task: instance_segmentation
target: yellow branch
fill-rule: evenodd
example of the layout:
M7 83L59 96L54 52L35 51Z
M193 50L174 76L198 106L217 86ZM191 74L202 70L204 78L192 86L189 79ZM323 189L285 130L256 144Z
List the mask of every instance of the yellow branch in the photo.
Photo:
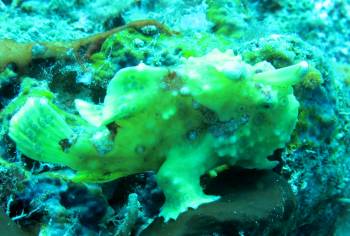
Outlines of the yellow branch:
M165 26L155 20L138 20L119 27L117 27L111 30L76 40L64 42L65 41L49 42L41 42L19 43L10 39L6 39L0 40L0 71L4 70L6 66L12 63L16 65L21 73L26 69L33 59L47 59L51 58L58 59L72 58L72 55L78 55L78 51L84 47L86 47L85 55L90 56L90 53L97 50L108 37L113 34L131 28L138 29L150 25L156 26L162 33L169 35L178 34L170 30Z

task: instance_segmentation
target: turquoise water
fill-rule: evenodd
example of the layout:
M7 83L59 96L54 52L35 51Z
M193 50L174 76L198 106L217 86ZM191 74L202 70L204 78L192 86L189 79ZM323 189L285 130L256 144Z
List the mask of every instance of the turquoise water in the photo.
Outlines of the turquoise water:
M0 235L219 235L350 235L349 215L350 79L350 2L346 0L285 1L281 0L123 0L72 0L0 0L0 201L2 209Z

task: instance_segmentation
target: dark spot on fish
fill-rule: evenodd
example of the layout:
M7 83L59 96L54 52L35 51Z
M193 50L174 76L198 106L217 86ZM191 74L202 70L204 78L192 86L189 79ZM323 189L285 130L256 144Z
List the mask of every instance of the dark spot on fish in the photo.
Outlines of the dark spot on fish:
M72 145L72 144L68 138L64 138L66 139L61 139L59 142L60 148L61 146L62 151L67 152Z
M115 122L113 122L106 125L106 126L110 133L110 139L113 140L114 140L116 136L118 133L118 129L122 127L120 126Z

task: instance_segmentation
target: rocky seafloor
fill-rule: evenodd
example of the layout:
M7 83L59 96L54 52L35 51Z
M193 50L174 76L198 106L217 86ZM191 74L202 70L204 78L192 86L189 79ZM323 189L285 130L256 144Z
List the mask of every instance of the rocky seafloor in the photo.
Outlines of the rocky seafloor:
M350 0L291 0L167 0L98 0L94 1L84 0L0 0L0 204L2 211L0 218L0 235L167 235L171 236L242 235L350 235L350 134ZM231 50L251 65L264 61L269 63L275 68L282 68L304 61L308 62L312 70L301 83L294 86L294 94L300 104L297 123L289 141L284 147L277 150L268 158L280 162L273 170L257 170L234 167L224 170L215 178L208 174L202 176L201 183L207 193L221 196L220 200L184 212L175 220L166 223L158 216L165 197L157 184L154 172L139 173L103 183L84 183L61 177L57 173L63 173L68 177L75 172L66 166L33 160L17 149L16 144L9 136L9 121L30 95L51 97L56 105L64 111L75 114L74 100L78 98L99 103L103 101L108 83L119 70L142 63L157 67L169 67L177 65L185 58L204 55L214 49ZM65 51L63 56L56 51L54 55L46 55L40 46L42 42L71 46L76 52ZM78 40L114 29L118 30L106 36L90 40L89 45Z

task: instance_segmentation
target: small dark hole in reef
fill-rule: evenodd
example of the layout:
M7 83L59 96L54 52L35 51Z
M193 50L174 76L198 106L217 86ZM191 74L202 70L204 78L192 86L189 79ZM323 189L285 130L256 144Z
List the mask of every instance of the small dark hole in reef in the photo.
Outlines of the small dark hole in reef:
M91 97L93 102L98 104L103 102L104 99L106 95L106 89L99 86L94 86L94 85L90 87L91 91Z
M133 175L129 176L123 177L112 182L107 183L103 184L103 188L105 193L110 196L108 200L109 204L112 206L122 206L127 203L128 197L129 194L134 192L132 188L136 188L135 183L139 182L138 184L140 184L139 180L138 179L136 175Z
M2 109L19 93L20 87L20 83L15 77L14 79L10 79L10 81L6 82L0 86L0 109Z
M278 2L280 1L270 0L265 0L260 2L261 6L260 6L262 10L267 12L271 12L273 13L278 11L282 9L282 7L281 3Z
M224 195L228 186L238 186L241 188L245 188L252 185L255 185L257 180L267 172L266 170L246 169L239 167L234 166L224 171L219 173L215 178L211 178L210 176L206 174L202 176L200 181L205 193L212 195L217 195L219 194Z
M60 203L67 209L71 209L76 212L80 222L84 225L90 228L96 228L96 223L100 221L105 215L107 211L107 205L105 200L101 195L95 194L91 192L84 186L77 184L69 184L68 189L65 191L60 193Z
M111 206L115 209L118 209L123 206L128 202L128 198L129 194L134 193L138 194L138 200L141 204L144 212L147 216L151 217L156 216L159 212L160 207L164 204L165 199L164 195L159 188L156 183L154 174L151 172L144 172L146 173L132 175L118 179L112 182L106 183L102 185L103 192L107 199L110 206Z
M10 213L9 217L13 217L20 216L22 213L27 214L31 212L30 216L21 218L14 222L18 223L23 226L28 227L33 227L33 222L39 222L43 216L43 215L42 211L30 212L33 210L30 204L31 199L18 196L15 196L15 200L11 203L10 208Z
M263 106L263 108L268 109L272 107L273 106L269 103L264 103Z
M12 218L17 216L21 214L23 211L24 213L24 209L28 207L28 202L26 201L15 199L17 200L14 200L11 204L9 210L10 208L9 217L11 217Z
M135 56L128 52L124 55L124 58L119 61L119 64L121 68L123 68L131 66L135 66L140 63L140 60L135 57Z
M18 81L13 81L16 83L9 83L2 86L0 90L1 98L11 99L15 97L17 94L19 90L19 85Z
M86 187L84 186L75 185L71 185L67 190L67 191L61 193L60 196L60 202L64 207L68 208L68 209L80 204L85 201L81 201L84 199L85 199L88 194L88 191Z
M29 65L27 70L26 73L29 77L37 78L38 79L42 78L47 79L47 72L48 74L47 68L54 68L54 65L58 63L55 60L51 59L33 59Z
M22 160L21 160L24 165L25 166L27 170L31 170L38 169L40 167L40 163L37 161L30 158L25 155L22 154Z
M119 15L118 13L118 15L112 18L106 20L103 24L104 28L107 30L117 27L124 25L125 25L125 21L120 13Z
M76 79L77 73L74 71L66 71L55 75L53 80L52 81L49 86L51 90L55 92L61 90L69 92L75 94L79 93L81 90L81 86L78 86L76 83Z
M211 29L211 31L215 33L215 32L219 30L220 26L219 24L215 24Z
M60 169L63 167L58 166L53 165L55 164L45 165L44 165L38 161L32 159L22 154L21 162L23 163L23 166L25 166L25 169L34 173L35 174L43 173L52 170Z

